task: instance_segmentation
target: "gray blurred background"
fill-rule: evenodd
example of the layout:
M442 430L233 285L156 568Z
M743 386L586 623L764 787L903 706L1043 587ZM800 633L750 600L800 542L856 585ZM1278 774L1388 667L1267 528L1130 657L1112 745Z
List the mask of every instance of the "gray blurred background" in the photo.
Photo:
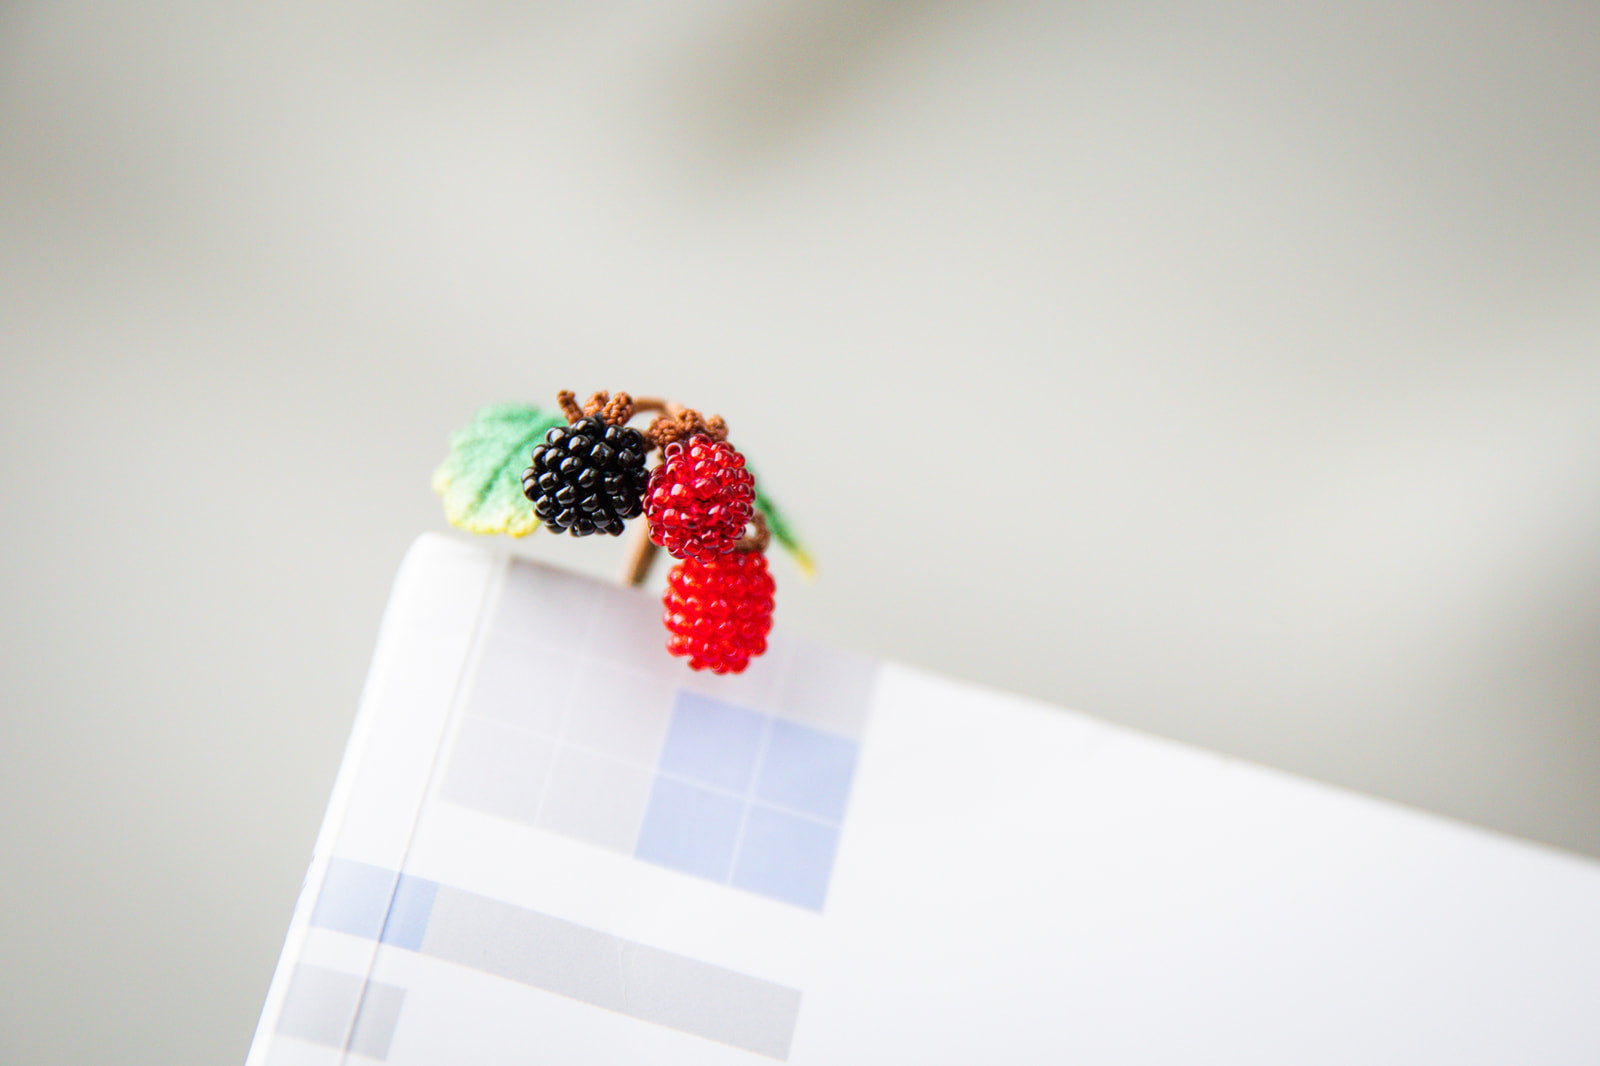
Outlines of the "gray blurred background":
M449 436L480 404L604 388L663 394L723 415L820 560L814 585L778 561L780 626L1567 849L1600 855L1600 15L1596 5L744 3L0 4L0 441L4 441L0 767L0 1062L238 1062L249 1040L344 743L392 575L411 538L445 523L427 483ZM609 577L619 545L530 539L519 551Z

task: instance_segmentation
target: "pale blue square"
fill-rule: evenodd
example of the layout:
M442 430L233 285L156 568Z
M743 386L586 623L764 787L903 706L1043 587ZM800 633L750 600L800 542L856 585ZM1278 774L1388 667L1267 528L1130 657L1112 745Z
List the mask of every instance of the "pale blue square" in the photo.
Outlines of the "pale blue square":
M367 864L336 858L330 861L310 922L314 926L372 940L378 940L383 929L395 881L395 875L392 871Z
M817 817L836 824L842 821L857 758L858 744L852 740L782 719L774 722L758 773L755 794L757 799Z
M658 776L653 789L635 850L636 857L704 878L725 883L728 877L742 814L743 803L711 791Z
M398 881L380 939L383 943L395 945L412 951L419 951L427 926L438 885L430 880L402 874Z
M826 895L839 834L838 828L780 812L756 804L751 807L732 878L734 886L813 910L821 911Z
M691 692L679 692L659 765L661 770L699 783L743 795L750 785L766 717L748 709Z

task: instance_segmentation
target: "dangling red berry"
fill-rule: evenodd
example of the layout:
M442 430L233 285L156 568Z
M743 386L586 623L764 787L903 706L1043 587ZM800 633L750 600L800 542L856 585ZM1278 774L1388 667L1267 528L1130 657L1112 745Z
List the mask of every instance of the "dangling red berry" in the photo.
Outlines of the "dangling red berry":
M672 634L666 647L673 655L688 657L690 668L722 674L743 672L751 658L764 653L774 607L774 585L762 551L735 551L704 562L690 558L677 564L669 574L668 588L663 597L665 625Z
M753 514L754 482L742 455L725 441L717 441L701 432L665 445L662 463L651 473L644 501L651 540L677 558L710 561L732 551Z

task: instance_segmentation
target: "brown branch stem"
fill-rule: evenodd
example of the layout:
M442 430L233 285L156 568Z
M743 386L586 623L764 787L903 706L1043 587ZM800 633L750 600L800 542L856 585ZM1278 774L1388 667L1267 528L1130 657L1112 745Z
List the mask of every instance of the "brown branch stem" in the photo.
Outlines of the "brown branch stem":
M647 581L655 559L659 549L649 537L648 525L642 521L636 525L628 558L625 563L622 579L624 583L633 587L643 586Z
M745 535L735 544L735 550L764 552L770 543L770 534L766 521L760 511L754 511L751 521L755 528L753 532Z

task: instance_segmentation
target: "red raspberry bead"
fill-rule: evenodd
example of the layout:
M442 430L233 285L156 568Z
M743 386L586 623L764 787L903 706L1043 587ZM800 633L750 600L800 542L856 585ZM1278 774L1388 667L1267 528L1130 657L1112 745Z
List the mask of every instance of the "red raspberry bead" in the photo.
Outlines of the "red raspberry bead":
M753 514L754 481L741 454L725 441L715 441L706 434L695 434L663 448L663 461L651 474L645 495L645 511L651 540L677 558L709 561L733 550Z
M760 551L736 551L705 562L693 559L683 560L671 570L663 600L665 607L663 621L672 635L666 647L674 655L688 657L690 668L722 674L743 672L751 658L764 653L774 607L774 583L768 571L766 557Z

